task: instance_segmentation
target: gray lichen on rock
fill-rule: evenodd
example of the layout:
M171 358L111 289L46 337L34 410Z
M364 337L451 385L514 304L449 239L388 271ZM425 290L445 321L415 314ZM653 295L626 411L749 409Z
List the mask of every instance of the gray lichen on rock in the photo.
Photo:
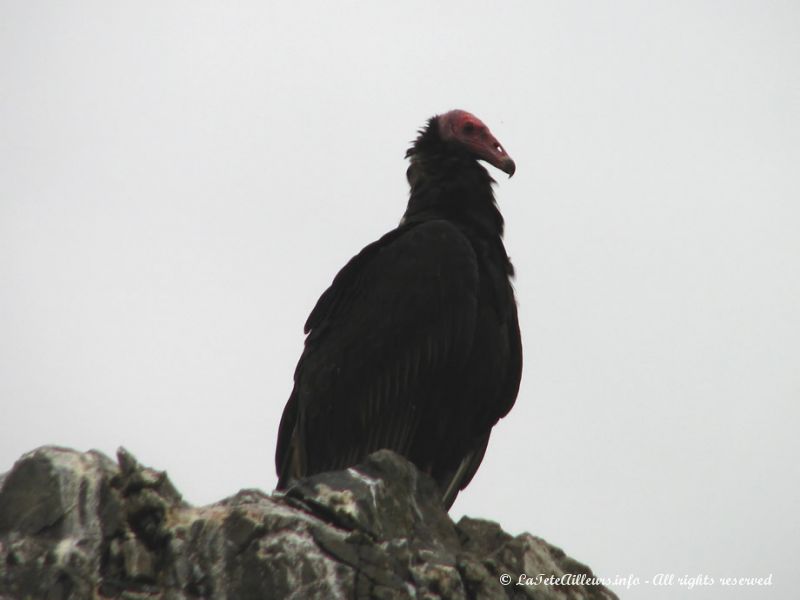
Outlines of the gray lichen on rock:
M0 476L0 599L46 598L55 600L116 598L137 599L344 599L467 598L608 599L616 596L601 585L532 586L500 585L500 575L585 573L591 576L590 570L541 539L528 534L512 537L493 522L464 518L456 525L440 505L435 484L405 459L389 451L378 451L357 467L305 478L283 493L268 494L248 489L205 508L187 505L164 473L141 466L131 454L120 448L116 463L97 451L82 453L65 448L43 447L22 456L10 472Z

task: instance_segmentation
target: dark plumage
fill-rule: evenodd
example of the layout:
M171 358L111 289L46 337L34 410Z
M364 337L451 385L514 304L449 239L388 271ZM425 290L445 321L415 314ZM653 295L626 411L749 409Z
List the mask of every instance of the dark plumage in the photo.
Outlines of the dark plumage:
M411 161L407 174L411 189L408 207L399 226L365 248L344 267L318 301L305 325L306 345L295 371L294 386L281 420L276 455L279 489L286 487L293 478L354 465L372 452L385 447L404 455L439 483L444 505L449 509L459 491L470 482L484 455L492 427L513 406L520 384L522 355L516 305L510 280L514 271L502 242L503 220L492 194L493 179L477 159L485 160L512 176L516 165L481 121L465 111L453 111L431 118L406 155Z

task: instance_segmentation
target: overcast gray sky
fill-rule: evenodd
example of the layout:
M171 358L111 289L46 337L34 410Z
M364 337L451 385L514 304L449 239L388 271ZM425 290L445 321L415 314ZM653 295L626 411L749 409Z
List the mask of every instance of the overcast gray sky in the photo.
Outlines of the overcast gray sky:
M246 487L273 489L276 428L303 343L302 325L313 304L345 260L398 223L407 197L403 151L427 117L458 106L483 119L518 163L512 180L497 172L499 204L507 220L507 247L515 263L526 366L517 406L497 427L481 470L450 512L498 520L508 531L538 534L607 577L632 574L644 581L657 574L773 577L773 587L744 590L639 587L619 591L625 598L789 598L796 590L800 487L798 427L800 386L800 5L796 2L612 2L398 3L38 2L2 0L0 12L0 471L6 471L21 454L45 443L112 452L121 444L154 468L166 469L190 503L211 503Z

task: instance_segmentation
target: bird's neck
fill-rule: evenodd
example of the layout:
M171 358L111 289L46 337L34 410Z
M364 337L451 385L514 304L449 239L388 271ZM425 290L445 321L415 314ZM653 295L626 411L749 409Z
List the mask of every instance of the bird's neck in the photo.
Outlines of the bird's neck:
M467 228L482 236L497 238L502 238L504 227L504 220L495 202L492 187L494 181L485 169L473 159L463 160L452 158L448 160L424 160L416 156L406 174L411 188L409 200L402 222L408 224L436 219L445 219Z

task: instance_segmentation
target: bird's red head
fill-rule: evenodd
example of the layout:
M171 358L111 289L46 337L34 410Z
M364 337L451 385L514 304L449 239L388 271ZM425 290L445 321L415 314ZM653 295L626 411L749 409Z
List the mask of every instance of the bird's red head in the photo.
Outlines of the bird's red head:
M511 176L515 173L515 164L502 146L482 121L470 113L462 110L453 110L438 116L439 134L443 140L452 143L458 144L466 149L477 158L484 160Z

